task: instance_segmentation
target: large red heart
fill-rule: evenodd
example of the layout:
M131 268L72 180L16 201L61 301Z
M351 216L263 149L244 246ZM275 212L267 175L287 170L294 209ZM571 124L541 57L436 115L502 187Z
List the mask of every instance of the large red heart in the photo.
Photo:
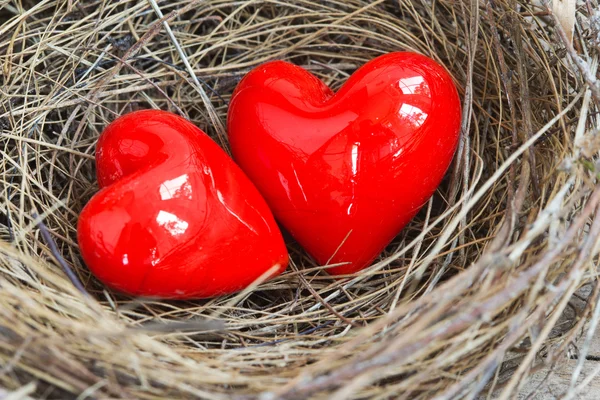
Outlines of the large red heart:
M94 196L82 211L78 226L78 239L82 255L92 272L107 285L129 294L167 298L204 298L233 292L244 288L276 265L275 276L287 267L287 252L280 232L266 203L252 183L215 142L193 124L173 114L161 111L147 110L128 114L117 119L105 129L98 141L96 159L99 185L103 189Z
M413 217L435 191L450 164L458 142L460 125L460 104L456 88L446 70L429 58L413 53L399 52L381 56L366 64L352 75L344 86L335 94L317 78L301 68L282 61L271 62L258 67L246 75L236 88L230 103L228 122L229 137L234 158L262 193L276 217L320 264L347 263L327 270L334 274L353 273L369 265L385 247Z

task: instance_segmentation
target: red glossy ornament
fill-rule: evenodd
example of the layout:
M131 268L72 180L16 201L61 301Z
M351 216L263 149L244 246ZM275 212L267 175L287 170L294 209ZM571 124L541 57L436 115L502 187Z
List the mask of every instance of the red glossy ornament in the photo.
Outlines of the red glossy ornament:
M412 218L431 196L441 181L450 164L458 142L461 116L459 99L456 88L446 70L429 58L414 53L400 52L380 56L356 71L338 92L334 93L320 80L303 69L286 62L276 61L259 66L245 76L237 87L231 100L228 121L229 137L234 158L262 193L276 217L320 264L347 263L327 270L334 274L353 273L369 265Z
M106 128L98 141L96 154L97 176L101 189L82 210L78 226L78 239L82 256L93 273L107 285L128 294L179 299L211 297L242 290L274 266L278 266L273 276L282 272L287 267L288 255L281 234L266 203L252 183L219 146L197 127L179 116L163 111L147 110L130 113L117 119Z

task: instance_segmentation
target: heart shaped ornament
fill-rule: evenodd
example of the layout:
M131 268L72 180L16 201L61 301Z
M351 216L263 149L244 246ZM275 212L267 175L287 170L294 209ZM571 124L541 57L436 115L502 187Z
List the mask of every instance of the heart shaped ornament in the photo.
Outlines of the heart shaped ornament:
M345 263L328 269L331 274L353 273L369 265L415 215L433 194L451 163L458 142L461 120L459 99L456 88L446 70L431 59L414 53L400 52L380 56L357 70L336 94L317 78L303 69L286 62L276 61L261 65L248 73L238 85L231 100L228 118L228 133L234 158L263 194L275 216L307 251L322 265Z
M78 240L83 258L93 273L108 286L131 295L178 299L211 297L241 290L271 270L273 276L282 272L287 266L288 258L283 238L267 205L253 184L217 144L196 126L182 118L167 112L147 110L131 113L117 119L106 128L98 141L96 154L97 176L101 189L82 210L78 225Z

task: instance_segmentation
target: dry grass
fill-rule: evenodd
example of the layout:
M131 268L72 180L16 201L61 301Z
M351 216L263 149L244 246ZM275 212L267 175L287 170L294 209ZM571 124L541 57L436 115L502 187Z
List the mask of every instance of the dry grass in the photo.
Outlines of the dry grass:
M509 0L487 1L420 0L378 1L357 0L163 1L159 5L189 63L188 68L147 0L102 1L98 0L0 0L0 65L3 77L0 99L0 385L17 398L187 398L328 399L361 398L450 399L494 395L504 399L514 397L527 376L539 366L560 363L575 338L585 332L587 319L598 320L597 254L600 235L598 167L600 97L596 86L600 22L597 0L584 0L578 9L573 48L566 45L545 5ZM96 189L93 160L95 141L105 125L119 115L135 109L155 107L184 114L226 147L224 128L228 99L241 75L261 62L283 57L307 68L336 89L357 67L377 55L394 50L414 50L436 58L454 74L464 100L463 138L453 169L433 199L371 269L357 277L334 281L322 273L294 243L289 246L293 264L283 276L242 296L191 302L164 302L126 298L103 288L82 264L75 239L77 214ZM41 234L35 214L40 215L57 245L57 251L83 283L90 297L81 294L70 282ZM589 303L562 319L574 292L588 283L594 286Z

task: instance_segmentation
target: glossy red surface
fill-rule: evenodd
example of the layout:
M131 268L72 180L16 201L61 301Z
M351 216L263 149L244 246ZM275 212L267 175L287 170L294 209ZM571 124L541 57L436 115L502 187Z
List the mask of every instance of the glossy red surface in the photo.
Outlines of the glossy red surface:
M447 71L427 57L411 53L391 53L372 60L354 73L338 92L334 93L317 78L301 68L282 61L271 62L258 67L245 76L236 89L230 104L228 119L228 131L234 158L262 193L276 217L320 264L347 263L327 270L334 274L352 273L368 266L420 209L437 188L451 162L459 139L460 119L460 104L456 89Z
M98 180L101 189L82 210L78 226L78 239L83 258L94 274L106 284L127 294L179 299L210 297L242 290L275 265L279 265L276 275L284 270L288 263L287 253L281 234L266 203L252 183L218 145L196 126L182 118L167 112L147 110L128 114L117 119L106 128L98 141L96 159Z

